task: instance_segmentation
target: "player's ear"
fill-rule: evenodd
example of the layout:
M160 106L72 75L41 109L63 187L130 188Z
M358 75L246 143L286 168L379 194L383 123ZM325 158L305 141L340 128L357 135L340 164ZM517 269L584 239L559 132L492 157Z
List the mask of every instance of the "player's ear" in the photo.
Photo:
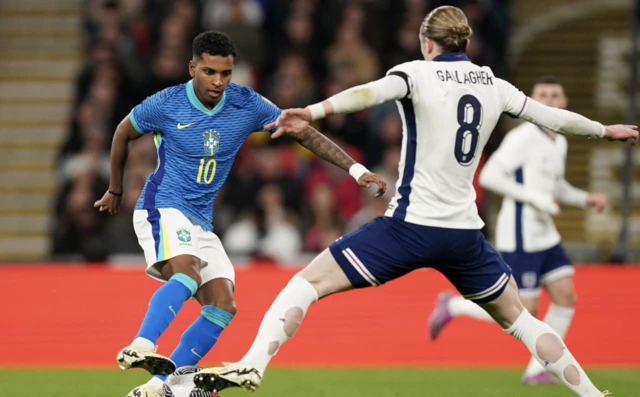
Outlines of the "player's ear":
M434 43L431 39L427 37L426 39L427 47L427 53L430 54L434 51L435 44Z
M195 69L196 65L194 60L190 60L189 63L189 73L192 78L196 77L195 76Z

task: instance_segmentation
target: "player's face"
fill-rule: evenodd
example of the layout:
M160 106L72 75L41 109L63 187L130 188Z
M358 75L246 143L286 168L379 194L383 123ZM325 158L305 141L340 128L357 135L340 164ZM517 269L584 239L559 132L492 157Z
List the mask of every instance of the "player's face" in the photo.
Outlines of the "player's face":
M194 85L196 93L200 101L212 108L219 102L225 89L226 89L231 80L234 63L234 56L221 56L217 55L213 56L203 52L200 57L190 61L189 66L190 75L194 78Z
M531 97L535 100L548 106L558 108L565 109L567 105L567 99L564 92L563 87L559 84L536 84L533 89Z

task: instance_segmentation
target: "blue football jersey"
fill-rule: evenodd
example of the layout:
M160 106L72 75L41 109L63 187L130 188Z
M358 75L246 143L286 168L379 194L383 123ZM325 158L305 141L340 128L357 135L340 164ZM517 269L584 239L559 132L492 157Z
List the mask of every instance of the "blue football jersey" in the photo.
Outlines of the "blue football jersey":
M135 208L149 210L163 208L175 208L207 230L212 231L213 207L217 193L227 178L237 153L251 132L264 130L263 126L276 120L282 111L250 88L230 83L217 106L210 111L201 103L194 92L193 80L188 83L168 88L149 97L133 109L129 116L133 126L141 134L152 133L157 151L157 165L155 170L148 178Z

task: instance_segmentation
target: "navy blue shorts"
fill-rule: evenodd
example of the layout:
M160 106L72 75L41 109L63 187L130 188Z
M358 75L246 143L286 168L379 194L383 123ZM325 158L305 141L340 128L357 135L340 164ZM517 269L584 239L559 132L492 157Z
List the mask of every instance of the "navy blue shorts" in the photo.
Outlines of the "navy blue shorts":
M559 244L549 249L536 252L525 252L520 250L513 252L501 252L502 256L512 269L513 276L517 283L522 297L527 298L534 298L540 296L540 286L550 283L564 277L571 276L575 273L574 267L565 252L561 244Z
M382 216L354 232L339 239L330 246L330 251L347 276L354 287L359 288L380 285L400 277L414 270L429 267L441 272L457 289L465 298L481 303L492 301L500 295L506 286L511 274L511 270L501 257L485 239L480 230L449 229L417 225L393 218Z

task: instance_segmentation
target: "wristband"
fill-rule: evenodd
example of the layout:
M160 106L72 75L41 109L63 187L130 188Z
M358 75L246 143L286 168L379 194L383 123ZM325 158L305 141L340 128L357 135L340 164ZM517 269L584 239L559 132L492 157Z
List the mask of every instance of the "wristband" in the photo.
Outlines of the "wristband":
M349 174L357 181L359 181L359 178L364 174L370 172L366 167L361 164L357 163L354 163L349 169Z
M116 193L110 190L108 190L108 193L112 195L118 197L120 197L124 194L122 193Z
M307 106L307 109L310 111L312 120L313 121L324 118L326 114L324 107L322 103L318 103L311 105Z

